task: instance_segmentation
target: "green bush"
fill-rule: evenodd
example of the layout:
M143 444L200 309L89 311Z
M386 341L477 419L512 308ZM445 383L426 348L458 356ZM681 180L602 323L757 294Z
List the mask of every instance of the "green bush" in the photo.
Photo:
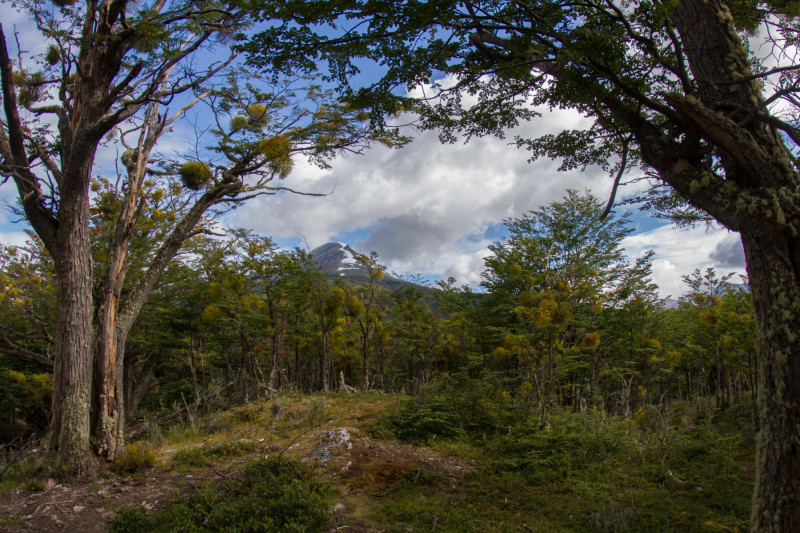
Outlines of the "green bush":
M48 428L53 380L51 374L38 374L0 369L0 436L4 436L9 441L21 434L42 433ZM20 424L14 420L22 420L25 424Z
M156 465L156 457L155 452L147 443L141 442L135 442L127 445L124 454L119 454L109 469L118 474L132 474Z
M115 533L139 533L153 530L155 523L153 519L147 515L146 511L138 505L122 506L116 511L110 522L110 530Z
M312 473L298 462L272 458L252 463L241 475L218 482L210 482L203 485L191 496L172 504L159 513L148 516L142 511L129 507L120 509L110 523L112 533L141 532L223 532L230 533L313 532L325 530L330 523L330 507L333 502L333 492L329 485L314 478Z
M253 450L256 446L254 442L240 441L234 441L211 446L204 446L177 451L172 460L172 464L181 468L200 468L212 466L222 460L234 457L239 457Z
M490 380L485 378L480 379L464 378L460 379L444 378L430 383L415 396L402 403L396 410L381 417L373 431L379 435L389 432L402 440L413 442L421 442L434 438L456 439L463 438L482 438L496 433L514 424L519 414L507 405Z
M638 459L637 432L634 424L630 421L608 416L601 412L594 411L579 413L556 411L549 417L549 428L540 430L527 424L519 425L494 441L490 462L496 467L508 471L520 470L527 474L557 479L619 457L627 457L630 462ZM532 421L534 426L539 425Z

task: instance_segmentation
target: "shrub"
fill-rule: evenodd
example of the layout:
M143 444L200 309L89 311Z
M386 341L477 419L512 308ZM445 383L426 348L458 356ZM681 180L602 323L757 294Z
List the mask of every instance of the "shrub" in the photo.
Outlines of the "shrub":
M48 374L37 374L0 369L0 419L6 421L1 431L7 433L8 441L21 434L43 433L48 425L53 384L52 375ZM14 423L15 420L22 420L24 424Z
M241 456L251 451L256 447L255 443L244 441L233 441L211 446L203 446L190 449L181 450L176 453L172 460L173 465L184 468L199 468L211 466L224 459Z
M274 533L281 532L312 532L325 530L330 523L330 506L333 501L333 493L329 485L315 479L310 471L297 462L273 458L252 463L241 475L218 482L210 482L203 485L191 496L170 505L160 513L148 516L141 511L125 507L118 511L111 523L111 533L188 531L197 532L209 531Z
M199 190L209 182L212 178L212 173L208 164L196 161L189 161L180 166L179 172L182 182L186 187L192 190Z
M155 452L147 443L141 442L135 442L127 445L124 454L118 455L110 467L112 471L118 474L132 474L156 465L156 457Z
M433 438L455 439L469 437L481 438L494 433L513 424L517 415L505 405L503 398L497 394L494 387L488 380L467 378L460 380L444 379L431 383L416 396L402 403L398 409L382 417L376 426L375 433L381 435L389 431L399 439L412 442L424 441Z
M574 473L581 473L587 468L623 456L634 462L638 456L637 433L632 422L619 418L609 417L601 412L593 411L578 413L555 411L550 416L548 429L538 430L522 425L497 439L495 452L491 457L491 463L502 470L521 471L526 475L544 479L561 479Z
M148 531L152 531L155 524L151 517L147 516L146 511L138 505L122 506L116 511L110 522L110 530L115 533L138 533Z

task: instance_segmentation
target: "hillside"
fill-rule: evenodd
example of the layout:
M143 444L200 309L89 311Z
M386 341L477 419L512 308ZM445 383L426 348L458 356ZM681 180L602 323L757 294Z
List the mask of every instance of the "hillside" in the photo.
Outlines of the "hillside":
M73 481L35 477L5 479L0 504L0 528L8 532L115 531L216 531L297 531L298 521L317 519L306 531L394 532L419 531L479 532L560 531L746 531L749 516L752 434L745 417L731 412L713 428L710 416L678 404L666 412L641 415L637 422L595 413L553 413L548 429L534 429L522 411L496 397L491 405L480 396L492 396L476 382L466 382L459 391L441 392L416 400L379 393L283 396L221 412L193 425L152 426L143 440L129 445L128 457L98 479ZM270 478L270 502L254 488L253 468Z
M358 252L347 244L338 242L329 242L312 250L311 254L320 269L329 279L340 279L351 282L358 283L369 282L369 268L357 257L366 255ZM382 286L394 292L407 286L413 286L425 293L430 293L434 289L403 280L386 273L378 282Z

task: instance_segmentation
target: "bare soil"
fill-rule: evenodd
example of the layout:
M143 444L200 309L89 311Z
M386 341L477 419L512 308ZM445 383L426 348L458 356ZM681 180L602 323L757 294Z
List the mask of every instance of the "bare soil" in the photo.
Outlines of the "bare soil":
M148 510L159 509L173 498L189 489L189 483L200 480L198 475L175 472L165 472L156 468L134 477L115 476L107 479L81 480L63 484L48 479L44 490L40 492L31 492L20 487L11 492L8 498L0 502L0 531L17 532L59 532L96 533L108 531L108 522L115 510L124 505L140 505Z

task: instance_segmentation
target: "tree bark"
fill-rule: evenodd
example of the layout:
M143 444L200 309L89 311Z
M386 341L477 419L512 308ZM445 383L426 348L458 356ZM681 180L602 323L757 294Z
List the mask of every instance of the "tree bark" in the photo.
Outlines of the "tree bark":
M770 241L742 235L758 325L756 338L758 358L758 409L761 426L757 439L756 468L757 472L752 521L752 531L767 532L800 531L800 435L797 430L800 417L800 345L797 338L797 318L800 314L800 246L797 237L788 235L778 236Z
M62 198L57 237L57 254L54 258L57 284L56 359L52 400L52 418L50 434L50 452L56 461L72 465L81 474L94 469L95 463L89 446L90 424L89 416L92 368L92 263L90 253L88 195L77 189L69 198Z

